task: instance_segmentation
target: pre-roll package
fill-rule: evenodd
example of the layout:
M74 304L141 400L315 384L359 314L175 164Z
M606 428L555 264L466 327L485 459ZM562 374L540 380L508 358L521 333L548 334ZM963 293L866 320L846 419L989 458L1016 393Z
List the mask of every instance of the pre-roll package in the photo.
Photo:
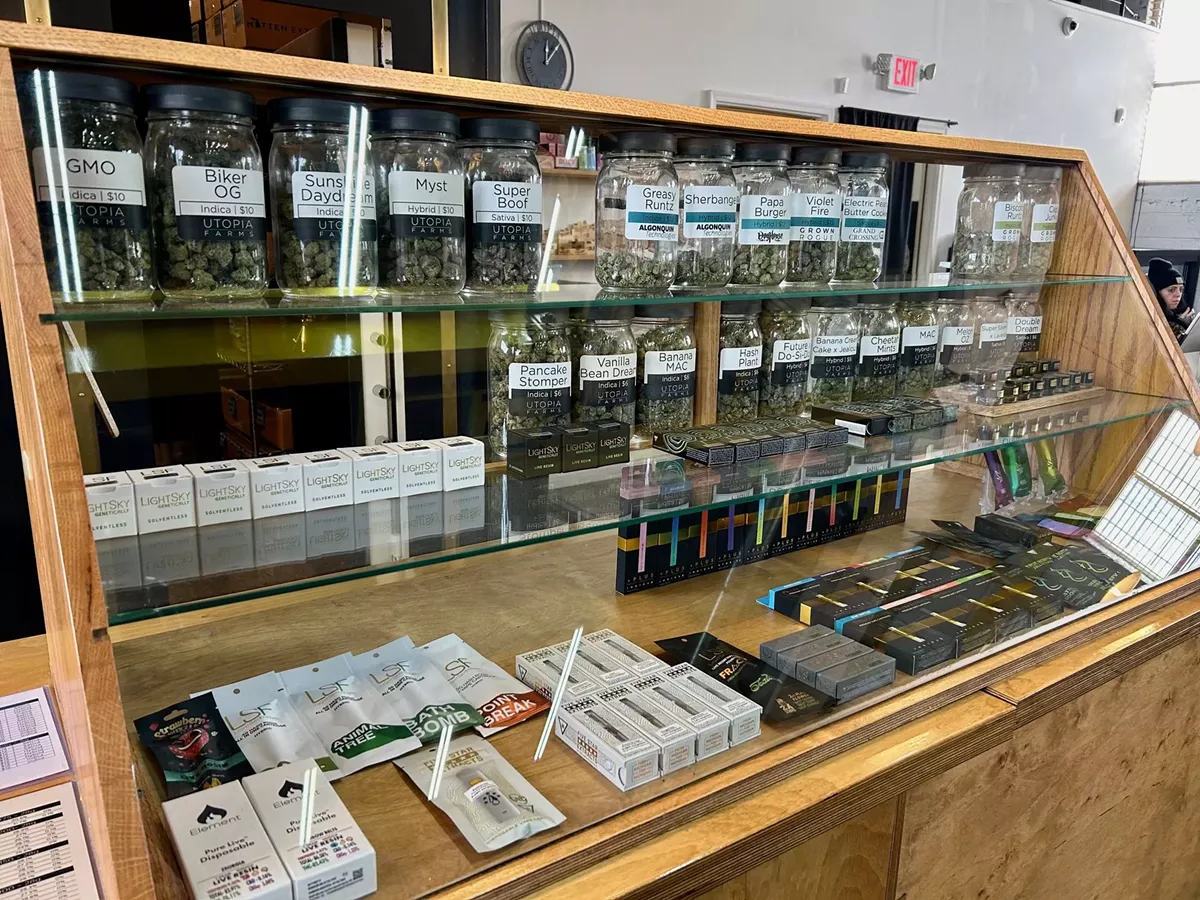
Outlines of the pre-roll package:
M421 648L444 675L454 689L482 715L484 724L476 729L485 737L535 716L549 708L549 701L502 669L495 663L482 655L456 634L448 634L425 645Z

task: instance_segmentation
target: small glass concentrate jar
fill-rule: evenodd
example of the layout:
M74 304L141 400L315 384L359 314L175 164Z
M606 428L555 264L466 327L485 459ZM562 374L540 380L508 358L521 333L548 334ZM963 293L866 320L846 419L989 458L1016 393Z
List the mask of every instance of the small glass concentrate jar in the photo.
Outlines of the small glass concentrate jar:
M798 147L792 150L789 178L791 186L790 230L786 281L797 283L825 284L834 278L836 270L837 249L842 210L842 189L838 174L841 154L836 148Z
M595 278L602 287L627 289L668 288L675 278L679 225L679 183L673 161L676 144L674 135L655 132L629 131L603 136L599 144L605 159L596 181L596 251Z
M758 319L762 306L761 301L724 301L721 306L720 322L717 412L717 424L738 423L757 419L759 400L759 372L762 364L763 336Z
M480 292L507 291L528 292L535 288L539 275L543 248L541 175L536 152L540 132L537 124L527 120L496 118L477 118L462 121L463 137L460 146L469 192L471 228L471 252L468 260L466 290Z
M952 266L953 273L964 277L990 279L1005 278L1011 275L1016 267L1024 213L1020 181L1026 169L1022 164L977 164L964 167L964 186L959 196Z
M1026 167L1025 175L1021 183L1023 205L1023 222L1016 274L1023 278L1040 279L1044 277L1051 266L1058 222L1062 168L1057 166L1031 166Z
M684 138L679 140L675 167L680 184L681 214L681 233L677 255L675 284L685 288L724 287L729 281L732 267L739 194L731 163L735 150L735 142L720 138Z
M364 106L333 100L289 98L270 101L269 107L273 136L269 160L275 246L275 276L284 297L293 300L315 297L353 299L373 296L376 285L376 185L367 130L367 112Z
M843 154L839 177L842 187L842 212L835 280L855 282L875 282L882 272L889 199L889 190L886 176L888 157L885 153L848 152Z
M802 299L780 299L766 300L760 319L763 342L762 364L760 369L758 413L760 417L800 415L804 412L810 362L811 346L808 318L809 301Z
M26 141L31 155L33 180L43 251L52 295L57 303L133 303L147 307L153 288L150 227L141 142L134 113L135 88L126 81L108 77L37 69L22 82Z
M266 200L262 158L254 133L255 100L247 93L219 88L165 84L147 88L148 120L145 154L154 207L153 223L158 284L167 300L202 306L222 306L263 297L268 281Z
M637 364L637 348L632 329L633 307L600 305L571 309L568 332L575 382L572 393L572 419L576 422L615 420L634 426Z
M455 143L459 130L458 116L434 110L380 109L371 112L372 148L376 165L377 206L380 223L380 289L389 294L417 292L456 292L464 288L467 266L464 168Z
M528 313L523 311L502 310L489 313L491 328L488 349L489 444L499 458L507 458L507 437L510 430L567 425L570 416L571 378L571 351L564 321L551 312Z
M632 326L637 346L638 366L635 434L643 441L651 440L654 434L681 430L691 427L693 422L697 354L692 305L664 303L639 306Z
M768 143L744 143L737 146L734 162L734 171L739 193L737 232L730 283L734 285L780 285L786 273L787 246L790 229L790 185L786 168L789 149L786 144Z

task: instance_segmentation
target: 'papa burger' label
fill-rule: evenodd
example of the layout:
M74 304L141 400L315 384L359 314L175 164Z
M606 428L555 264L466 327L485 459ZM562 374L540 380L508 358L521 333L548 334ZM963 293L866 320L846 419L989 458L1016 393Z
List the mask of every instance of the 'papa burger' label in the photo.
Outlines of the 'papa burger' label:
M790 205L788 197L783 195L758 195L750 194L740 197L738 216L738 242L742 245L787 245L790 229Z
M696 348L681 350L647 351L644 356L643 393L646 399L654 401L685 399L694 396L697 355Z
M238 168L179 165L171 171L177 229L183 239L201 241L266 241L266 220L263 173L257 170Z
M571 364L567 362L551 363L509 363L509 413L515 416L564 416L568 414L571 389Z

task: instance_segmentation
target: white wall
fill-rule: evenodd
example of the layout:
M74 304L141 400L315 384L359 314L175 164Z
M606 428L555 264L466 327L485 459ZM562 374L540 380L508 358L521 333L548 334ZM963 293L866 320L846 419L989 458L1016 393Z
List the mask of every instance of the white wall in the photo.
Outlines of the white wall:
M575 90L701 106L708 89L774 96L823 107L848 105L958 120L951 134L1079 147L1086 149L1123 224L1131 216L1153 76L1155 30L1056 0L642 0L542 0L544 16L562 28L575 51ZM888 51L938 63L937 76L913 96L880 91L862 59ZM513 47L521 28L538 15L538 0L502 0L503 80L517 81ZM1081 24L1071 39L1063 36L1059 23L1069 14ZM850 77L849 94L834 93L834 78ZM1113 123L1117 106L1128 112L1122 125Z

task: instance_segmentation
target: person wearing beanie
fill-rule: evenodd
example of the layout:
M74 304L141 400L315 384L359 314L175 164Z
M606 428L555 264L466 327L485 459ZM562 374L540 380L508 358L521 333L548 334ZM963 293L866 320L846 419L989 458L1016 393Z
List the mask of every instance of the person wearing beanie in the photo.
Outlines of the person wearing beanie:
M1161 310L1177 341L1182 342L1193 317L1193 311L1182 305L1183 279L1179 271L1173 267L1170 261L1162 258L1152 258L1148 267L1148 278L1155 291Z

